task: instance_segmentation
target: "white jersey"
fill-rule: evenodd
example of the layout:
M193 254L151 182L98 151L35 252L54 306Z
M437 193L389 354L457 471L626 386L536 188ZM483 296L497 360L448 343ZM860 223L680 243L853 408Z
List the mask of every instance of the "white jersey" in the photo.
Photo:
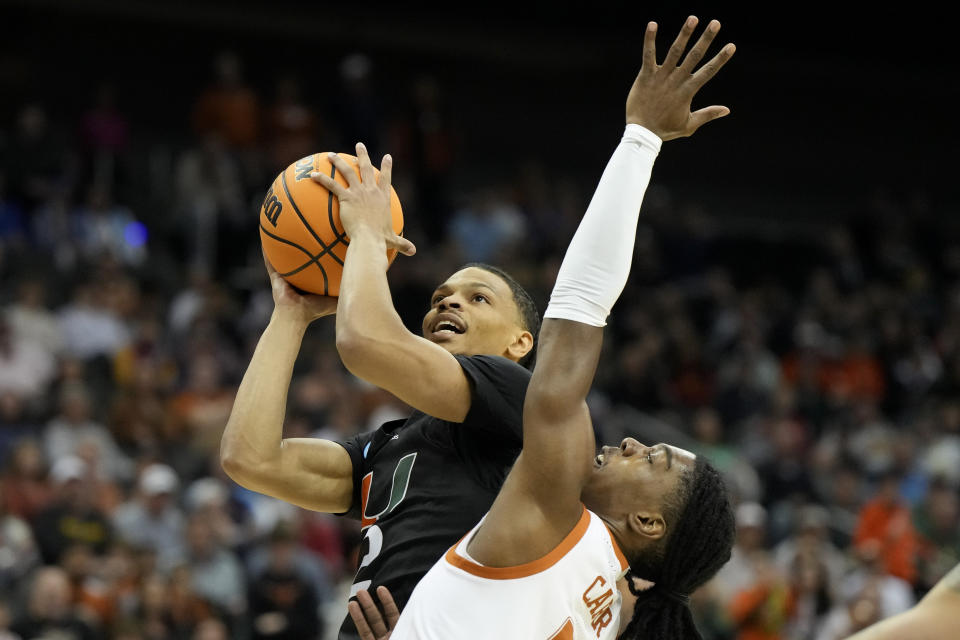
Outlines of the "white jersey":
M466 550L469 541L483 520L441 558L417 585L400 618L390 640L614 640L618 631L621 600L616 584L628 568L628 563L604 522L585 507L578 523L557 547L540 559L519 566L500 568L483 566L471 559Z

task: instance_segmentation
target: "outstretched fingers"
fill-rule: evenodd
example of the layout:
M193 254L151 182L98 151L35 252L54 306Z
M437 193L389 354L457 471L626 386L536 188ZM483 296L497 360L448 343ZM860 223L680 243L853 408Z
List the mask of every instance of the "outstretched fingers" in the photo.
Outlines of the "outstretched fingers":
M657 71L656 50L656 46L657 22L648 22L644 36L643 55L641 73L646 71L651 73Z
M688 42L696 27L698 20L695 16L689 16L686 20L680 32L671 46L664 61L662 66L669 73L675 69L685 49Z
M697 64L702 60L719 30L721 25L718 20L711 20L696 43L688 53L680 65L679 69L687 74L692 73Z
M695 90L698 90L708 82L730 59L734 55L736 48L733 43L728 43L709 61L693 74L692 80Z
M391 194L392 168L392 156L386 153L381 162L379 181L379 187L387 196L389 198Z
M355 147L357 155L360 177L363 182L371 183L369 181L375 181L375 175L374 168L370 159L369 154L365 146L362 142L358 142Z
M328 159L343 176L350 187L354 186L361 181L358 177L353 167L343 158L339 154L332 152L328 152Z

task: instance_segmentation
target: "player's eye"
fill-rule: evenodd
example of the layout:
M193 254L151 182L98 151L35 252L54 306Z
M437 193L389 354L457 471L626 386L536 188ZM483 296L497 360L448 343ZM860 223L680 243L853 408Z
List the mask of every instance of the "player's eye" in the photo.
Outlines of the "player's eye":
M473 300L476 302L485 302L488 300L487 299L484 295L480 294L476 294L475 296L474 294Z
M431 304L435 305L442 301L444 297L444 296L438 294L434 296L431 302Z

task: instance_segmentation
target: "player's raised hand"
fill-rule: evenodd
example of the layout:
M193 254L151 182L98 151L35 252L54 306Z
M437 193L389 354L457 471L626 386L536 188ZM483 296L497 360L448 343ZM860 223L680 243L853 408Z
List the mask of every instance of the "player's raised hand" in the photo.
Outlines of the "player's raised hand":
M351 601L348 605L348 610L358 630L361 640L388 640L399 618L399 611L387 587L379 586L376 591L383 608L382 614L367 590L360 590L357 594L357 601Z
M349 186L345 187L329 176L319 172L311 172L311 177L333 193L339 199L339 215L347 236L355 237L367 229L383 235L388 248L395 249L405 255L413 255L416 249L412 242L393 232L390 200L391 192L392 158L388 154L382 159L379 183L366 148L362 143L357 143L356 148L360 177L345 160L335 153L328 154L328 158L346 180Z
M648 24L645 32L642 67L631 88L626 102L626 122L643 125L664 140L689 136L705 123L726 115L731 111L725 106L713 105L691 112L692 101L697 92L719 71L735 52L735 45L727 43L713 58L698 68L698 64L704 57L720 28L720 23L714 19L709 23L691 50L683 57L688 43L697 26L697 17L690 16L668 51L662 65L657 63L656 43L657 25L653 22Z
M275 308L294 312L296 318L306 324L318 318L336 313L338 299L334 297L298 293L276 270L263 253L264 261L270 280Z

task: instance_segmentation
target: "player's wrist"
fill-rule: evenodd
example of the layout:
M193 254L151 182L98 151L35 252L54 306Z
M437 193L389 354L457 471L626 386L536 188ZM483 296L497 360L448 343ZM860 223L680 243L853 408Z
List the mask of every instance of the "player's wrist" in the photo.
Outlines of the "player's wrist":
M301 337L312 320L318 317L309 313L298 304L281 304L276 305L270 319L270 325L282 329L285 335L298 335Z
M637 122L632 122L628 120L624 132L623 139L637 143L652 150L656 153L659 153L664 139L654 131L644 125Z

